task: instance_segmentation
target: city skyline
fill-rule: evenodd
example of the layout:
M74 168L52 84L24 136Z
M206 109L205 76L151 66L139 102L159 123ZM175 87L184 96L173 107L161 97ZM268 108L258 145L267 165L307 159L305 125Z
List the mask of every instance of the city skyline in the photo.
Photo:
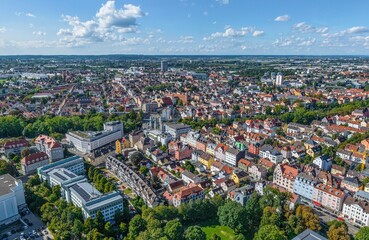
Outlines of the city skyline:
M206 0L202 1L190 0L161 0L157 1L141 0L122 1L118 0L89 1L85 0L74 1L50 2L45 0L29 1L0 1L0 55L47 54L74 54L78 55L101 54L146 54L179 55L183 54L196 55L310 55L369 55L369 25L364 11L369 7L369 2L358 1L353 5L343 1L327 2L309 1L270 1Z

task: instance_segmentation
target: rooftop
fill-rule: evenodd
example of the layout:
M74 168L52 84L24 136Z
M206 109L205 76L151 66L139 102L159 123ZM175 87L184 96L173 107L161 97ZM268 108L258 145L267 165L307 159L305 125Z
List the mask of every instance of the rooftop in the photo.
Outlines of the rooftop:
M12 192L12 188L18 185L17 180L9 174L5 174L0 176L0 196L7 194Z

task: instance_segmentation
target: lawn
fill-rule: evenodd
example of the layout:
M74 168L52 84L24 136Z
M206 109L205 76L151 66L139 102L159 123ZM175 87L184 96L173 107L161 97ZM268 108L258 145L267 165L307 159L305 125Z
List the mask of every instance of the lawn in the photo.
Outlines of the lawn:
M235 235L234 231L230 228L226 226L221 226L216 219L211 219L213 220L210 220L198 223L197 225L199 225L206 234L207 239L212 239L210 238L214 235L212 234L217 234L223 240L232 240L235 236Z

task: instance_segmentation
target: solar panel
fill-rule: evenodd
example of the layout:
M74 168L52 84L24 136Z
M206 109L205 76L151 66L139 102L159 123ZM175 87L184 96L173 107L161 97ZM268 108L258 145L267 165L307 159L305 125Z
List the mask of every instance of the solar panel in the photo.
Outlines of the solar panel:
M90 200L91 197L89 193L88 193L82 188L77 184L71 187L82 197L85 202L86 200L86 202Z
M53 174L64 181L69 180L67 178L58 172L56 172Z

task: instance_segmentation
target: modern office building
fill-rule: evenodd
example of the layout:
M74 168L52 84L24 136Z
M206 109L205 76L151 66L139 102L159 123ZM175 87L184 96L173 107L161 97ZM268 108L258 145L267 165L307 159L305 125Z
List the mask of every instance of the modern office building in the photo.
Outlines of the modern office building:
M174 123L167 123L163 126L165 126L165 132L171 134L175 139L179 139L179 137L183 134L185 134L191 131L191 127L188 125L183 124L179 123L180 124Z
M63 149L61 144L53 138L49 136L45 135L40 135L35 139L35 143L37 148L40 152L44 152L48 155L51 162L58 160L65 158L64 157Z
M0 176L0 226L9 224L19 219L20 219L19 210L26 206L22 181L14 178L10 174L5 174Z
M84 173L84 163L82 158L78 156L73 156L68 158L49 164L44 166L37 169L37 172L41 180L44 181L46 180L50 182L49 174L48 173L55 169L60 168L64 168L78 175L83 175Z
M79 131L68 132L66 135L67 141L75 147L79 151L83 153L90 153L94 150L111 143L117 140L122 138L124 133L123 127L123 123L116 121L111 122L104 123L104 130L96 132L92 131L83 132Z
M283 83L283 77L282 73L279 72L276 77L275 84L277 86L281 86Z
M82 211L84 218L95 218L98 211L99 211L103 214L105 221L109 221L113 220L116 212L119 211L123 211L123 198L116 190L106 194L103 194L97 190L94 186L90 184L84 176L78 175L64 168L58 168L53 170L48 173L50 181L51 186L59 185L61 187L62 197L68 202L82 209Z

